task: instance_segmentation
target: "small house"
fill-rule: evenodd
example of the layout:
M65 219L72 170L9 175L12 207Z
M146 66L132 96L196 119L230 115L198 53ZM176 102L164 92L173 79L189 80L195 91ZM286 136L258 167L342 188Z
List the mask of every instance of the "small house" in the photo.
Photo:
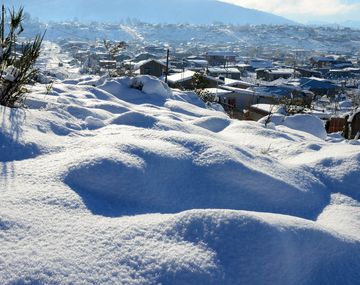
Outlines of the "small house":
M210 66L225 66L228 64L232 64L236 63L236 54L232 52L220 51L212 51L214 52L210 52L206 53L206 59L208 62Z
M99 60L99 64L100 68L107 69L116 69L117 63L115 60Z
M157 77L162 77L166 70L166 64L158 60L154 59L151 59L147 60L141 61L135 64L134 68L135 72L136 70L140 70L140 74L143 75L151 75Z
M207 69L207 73L209 76L216 77L223 77L233 79L240 79L241 73L237 68L232 67L226 68L216 67L212 67Z
M299 87L304 90L307 90L312 92L317 96L321 96L325 95L330 96L335 96L341 89L342 88L338 85L329 80L324 79L320 78L310 77L311 78L302 77L304 78L295 79L288 82L288 84Z
M269 104L256 104L249 106L249 107L245 112L245 116L246 120L257 121L266 116L270 115L274 110L273 110L275 105Z
M313 68L323 68L327 67L329 68L333 66L334 63L335 65L336 59L335 61L334 57L328 56L327 57L323 56L315 56L310 58L310 63Z
M281 78L286 79L291 78L295 73L294 69L288 68L281 68L277 69L274 68L270 69L256 69L257 79L259 79L267 81L273 81Z
M168 84L171 88L175 88L187 90L194 90L194 84L193 79L196 72L190 70L186 70L186 71L179 73L172 74L168 76ZM204 81L205 88L215 88L219 86L220 84L224 83L220 80L207 75L204 75Z
M272 62L273 61L261 59L251 59L249 63L250 67L250 71L254 71L258 69L266 69L273 68L274 66Z

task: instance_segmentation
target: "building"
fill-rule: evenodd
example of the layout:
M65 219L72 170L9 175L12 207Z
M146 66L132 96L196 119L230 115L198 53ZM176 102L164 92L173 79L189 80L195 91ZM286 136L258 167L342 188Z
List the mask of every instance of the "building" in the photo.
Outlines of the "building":
M168 84L171 88L175 88L187 90L193 90L195 89L194 85L194 81L193 79L196 72L188 70L185 71L180 73L176 73L169 76L168 77ZM204 81L205 88L215 88L224 83L220 80L207 75L204 75Z
M107 69L116 69L117 65L117 62L114 60L99 60L99 64L100 68Z
M141 75L151 75L156 77L160 77L164 75L166 71L166 64L161 61L153 59L148 59L150 60L145 60L137 63L134 67L134 71L139 70Z
M214 52L210 52L206 53L206 59L208 62L210 66L226 66L229 64L235 64L236 62L236 54L232 52L220 51L212 51Z
M223 77L238 80L240 79L241 73L237 68L233 67L226 68L216 67L211 67L206 70L206 71L209 76L216 77Z
M329 80L318 78L312 77L308 78L304 77L302 78L294 79L288 82L288 84L301 88L303 90L308 90L312 92L317 96L321 96L325 95L329 96L333 96L337 95L341 88L340 86L334 83Z
M277 69L273 68L275 69L257 69L256 71L257 79L268 81L273 81L281 78L286 79L290 78L295 74L295 70L290 68L281 68Z

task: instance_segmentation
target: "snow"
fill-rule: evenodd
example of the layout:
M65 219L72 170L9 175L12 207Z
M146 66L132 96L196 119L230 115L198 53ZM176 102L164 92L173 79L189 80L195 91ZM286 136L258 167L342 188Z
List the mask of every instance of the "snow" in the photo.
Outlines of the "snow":
M171 83L179 82L183 82L183 81L191 79L195 74L195 72L190 70L186 70L186 71L180 73L172 74L169 76L168 77L168 82L173 82Z
M321 120L309 115L286 117L274 113L274 128L265 127L263 123L232 120L216 104L206 105L193 93L171 90L160 80L147 76L133 78L100 78L92 77L55 82L49 94L45 85L37 84L27 98L27 109L11 109L0 106L0 188L1 196L0 219L0 284L258 284L356 284L360 277L360 196L358 192L360 164L359 144L346 141L337 137L326 137Z
M317 117L313 115L305 114L297 114L293 116L286 116L279 114L272 114L270 120L274 124L279 126L279 130L283 126L299 131L307 133L324 140L326 139L327 135L323 121ZM264 123L268 118L267 116L259 120L260 123ZM272 105L267 105L270 106Z

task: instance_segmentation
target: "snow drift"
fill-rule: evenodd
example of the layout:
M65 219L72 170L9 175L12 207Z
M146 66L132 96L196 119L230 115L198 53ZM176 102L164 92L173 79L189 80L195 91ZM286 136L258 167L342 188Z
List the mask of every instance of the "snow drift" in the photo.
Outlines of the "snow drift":
M308 116L287 117L283 123L267 129L262 123L232 120L216 106L205 106L194 93L171 90L160 81L150 77L99 79L86 78L56 83L48 96L44 85L36 86L27 101L28 108L16 114L6 108L1 108L0 152L0 284L7 284L237 284L355 284L360 277L360 230L357 226L360 213L358 187L360 166L359 145L324 137L319 122Z

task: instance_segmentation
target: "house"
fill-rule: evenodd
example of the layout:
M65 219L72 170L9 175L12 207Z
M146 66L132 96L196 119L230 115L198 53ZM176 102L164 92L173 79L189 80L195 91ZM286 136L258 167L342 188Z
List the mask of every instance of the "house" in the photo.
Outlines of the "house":
M142 53L135 55L135 57L133 59L134 62L138 62L151 59L156 59L158 58L156 55L149 53L144 52L146 53Z
M326 77L330 79L345 79L343 80L359 77L359 74L357 73L355 68L347 68L343 69L332 69L328 72Z
M134 70L140 70L139 74L140 73L142 75L151 75L156 77L160 77L163 76L166 70L166 64L161 61L154 59L150 59L148 60L140 61L134 65Z
M347 139L359 139L360 137L360 108L356 108L351 114L346 116L346 120L344 132L344 137Z
M326 121L326 125L325 126L327 133L331 133L340 132L344 131L344 128L346 123L346 119L341 117L332 117Z
M243 89L247 89L247 88L255 86L254 84L244 81L240 80L236 80L220 76L219 79L224 81L224 83L223 87L233 87Z
M196 72L190 70L186 70L186 71L180 73L176 73L168 76L168 85L172 88L177 88L187 90L194 90L194 85L193 78L196 73ZM224 83L220 80L207 75L204 75L205 82L204 82L206 86L205 88L215 88L219 86L219 85Z
M155 54L163 54L167 51L166 50L164 47L153 45L149 45L151 46L147 46L143 49L148 53Z
M320 78L322 77L322 73L318 71L302 67L297 67L299 68L295 68L296 72L302 77L315 77Z
M339 57L336 59L332 56L323 57L321 56L315 56L310 58L310 62L312 66L312 67L321 69L322 68L331 68L340 69L349 67L353 67L353 65L351 61L347 60L343 57Z
M245 116L246 120L258 121L258 120L280 110L281 106L272 104L256 104L249 106L249 107L245 112Z
M232 64L236 63L236 56L238 55L232 52L220 51L213 51L211 52L206 53L206 59L208 62L210 66L225 66L228 64Z
M333 58L335 57L327 56L329 57L321 56L315 56L310 58L310 63L313 68L324 68L328 67L328 68L332 67L332 65L337 61Z
M240 79L241 73L237 68L231 67L227 68L215 67L211 67L206 70L206 71L209 76L216 77L223 77L233 79Z
M272 62L273 61L261 59L251 59L249 63L250 67L250 71L254 71L261 68L266 69L273 68L274 66Z
M252 90L257 94L259 98L257 103L268 104L278 104L282 101L286 99L290 100L295 104L299 104L307 106L311 106L314 95L312 92L306 90L302 90L296 87L289 85L270 85L266 86L257 86L248 88Z
M188 68L198 68L205 69L209 64L207 60L203 59L184 59L184 64L186 64Z
M248 72L251 72L252 70L252 69L251 65L243 63L239 63L241 64L237 64L236 66L241 73L241 76L247 76Z
M244 119L244 115L243 111L248 107L258 101L258 97L256 96L255 92L250 90L242 89L231 87L220 86L219 88L210 88L204 89L208 92L213 95L218 99L218 103L222 105L225 111L233 118Z
M256 71L257 79L259 79L267 81L273 81L282 78L287 79L292 77L295 73L294 69L288 68L279 68L277 69L273 68L271 69L257 69Z
M318 78L312 77L308 78L304 77L302 78L294 79L288 82L288 84L298 87L304 90L308 90L312 92L317 96L321 96L325 95L330 96L334 96L341 90L340 86L334 83L329 80Z
M99 60L99 64L100 68L107 69L116 69L117 65L117 62L114 60Z

